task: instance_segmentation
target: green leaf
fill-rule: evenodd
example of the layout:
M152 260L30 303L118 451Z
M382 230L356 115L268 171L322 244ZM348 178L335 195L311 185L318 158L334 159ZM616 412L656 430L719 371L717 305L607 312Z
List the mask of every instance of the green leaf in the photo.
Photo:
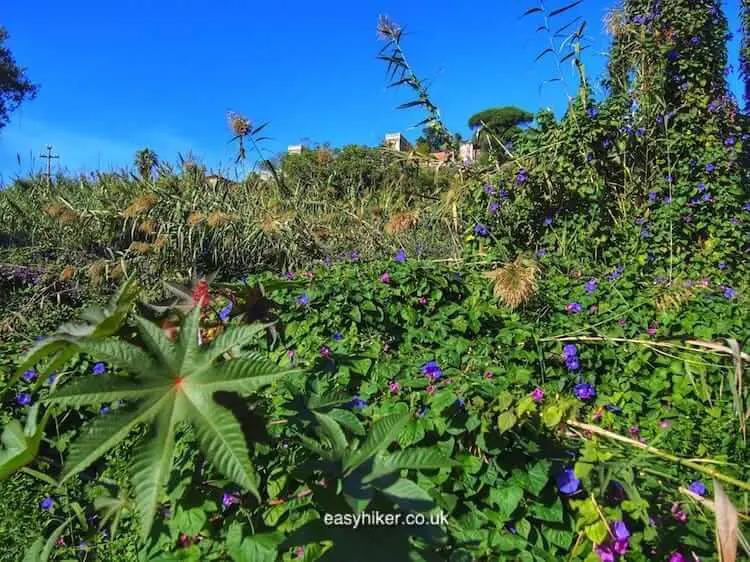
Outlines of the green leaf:
M96 419L89 425L85 434L73 442L61 476L61 483L83 470L113 447L122 441L136 426L153 418L165 401L169 400L168 395L153 400L133 411L116 411Z
M405 404L399 403L398 407L400 411L382 418L374 423L368 436L362 446L349 456L344 465L344 471L349 473L379 451L384 449L394 441L398 439L399 434L408 420L409 415L408 410Z
M420 470L435 469L439 469L453 466L457 464L446 456L436 447L430 448L406 449L384 457L378 456L375 458L374 467L371 473L364 478L362 482L366 483L396 471L406 469Z
M595 544L602 544L607 538L609 534L609 530L607 525L602 521L598 521L593 524L585 527L584 531L587 537Z
M548 14L548 18L554 17L567 11L571 9L580 4L584 0L577 0L561 8L552 11Z
M171 400L167 407L163 408L156 420L156 426L155 435L140 446L136 452L132 465L132 476L136 506L139 512L142 541L148 537L164 486L168 479L171 470L175 440L175 429L177 422L181 417L178 409L182 404L182 400Z
M391 485L381 490L384 494L388 496L401 507L418 511L428 511L434 507L434 502L432 498L426 491L411 480L401 478Z
M217 470L246 490L250 491L260 500L257 485L258 479L249 459L249 454L244 435L239 424L231 412L215 404L210 397L206 398L201 393L188 394L188 415L194 424L200 446L206 457Z
M119 400L145 398L154 395L159 396L170 390L171 386L168 381L149 379L143 382L136 382L117 375L106 374L99 376L93 376L75 380L61 389L51 394L45 401L53 403L71 406L95 405Z
M342 426L350 431L355 435L360 436L365 435L365 428L355 414L348 410L334 409L327 413L328 415Z
M75 341L74 343L80 351L89 355L98 360L123 369L131 373L152 377L156 370L153 359L147 352L130 343L112 338L104 340L91 340L93 339Z
M187 376L188 385L204 393L212 393L218 391L248 393L256 390L261 387L266 386L290 374L302 372L296 369L290 370L283 370L273 362L258 354L253 354L242 358L231 360L204 371Z
M199 362L199 357L200 349L198 343L198 338L200 322L200 306L193 306L192 310L181 322L178 340L178 346L177 357L181 369L190 372Z
M236 348L240 348L253 340L256 336L272 324L253 324L231 328L217 337L206 351L201 355L201 363L210 363Z
M506 432L514 427L517 421L517 419L514 413L510 411L506 411L499 415L497 422L498 424L498 429L501 434Z
M527 488L533 495L539 495L549 481L549 474L551 463L546 460L541 460L534 465L528 472L528 483Z
M161 363L166 366L171 373L178 373L179 367L174 344L169 340L163 330L154 323L141 317L136 317L135 321L141 336L149 350L158 357Z
M542 415L542 420L545 425L550 428L554 428L561 422L562 418L562 412L559 407L552 405L544 408Z
M331 442L336 459L341 458L348 447L348 443L345 434L337 422L333 419L325 414L317 412L312 412L320 425L323 434L328 437Z
M23 562L47 562L49 559L57 541L67 527L75 517L71 516L57 527L45 542L43 537L39 537L26 552L24 557Z

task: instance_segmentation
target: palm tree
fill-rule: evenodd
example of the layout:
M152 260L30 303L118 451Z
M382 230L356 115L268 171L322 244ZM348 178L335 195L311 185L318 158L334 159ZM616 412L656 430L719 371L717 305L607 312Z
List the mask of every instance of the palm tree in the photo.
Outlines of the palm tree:
M145 148L136 152L134 163L142 179L146 180L150 179L152 172L158 167L159 163L157 154L149 148Z

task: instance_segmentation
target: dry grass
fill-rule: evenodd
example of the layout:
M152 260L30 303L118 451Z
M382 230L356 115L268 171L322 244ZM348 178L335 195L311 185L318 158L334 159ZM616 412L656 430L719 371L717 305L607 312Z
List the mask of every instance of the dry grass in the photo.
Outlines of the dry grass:
M188 225L195 226L202 224L206 218L204 214L199 212L193 212L187 217L186 221Z
M159 199L157 195L153 194L145 194L137 198L123 211L123 215L128 218L136 216L151 209L158 203Z
M140 223L137 229L140 232L147 235L151 235L155 233L158 228L158 224L155 220L147 219Z
M75 221L79 218L78 214L67 206L61 203L57 203L50 206L46 209L46 213L51 217L57 220L61 224L68 224Z
M153 245L153 246L156 250L160 252L161 251L166 247L170 239L166 236L159 236L155 241Z
M153 245L149 243L143 242L133 241L128 248L128 250L140 254L147 254L151 252L153 248Z
M214 228L223 226L229 224L235 220L235 216L230 214L216 211L209 214L206 222L209 227Z
M390 236L393 236L404 233L418 224L419 217L417 212L411 211L404 211L393 214L385 227L385 233Z
M232 112L228 113L228 120L229 126L233 133L238 136L242 137L246 136L249 132L251 128L251 124L249 120L245 117L239 114Z
M62 271L59 276L59 281L67 281L71 279L76 275L77 269L73 266L66 266Z
M529 300L536 290L536 284L539 268L534 261L523 256L519 255L513 262L492 271L483 273L494 285L493 293L502 303L512 309L516 308Z
M678 311L687 303L694 298L699 287L692 285L688 286L680 283L676 283L667 288L663 292L656 296L654 300L656 308L661 312Z
M87 275L92 285L96 286L100 285L106 279L107 261L102 259L94 262L89 265L87 269Z

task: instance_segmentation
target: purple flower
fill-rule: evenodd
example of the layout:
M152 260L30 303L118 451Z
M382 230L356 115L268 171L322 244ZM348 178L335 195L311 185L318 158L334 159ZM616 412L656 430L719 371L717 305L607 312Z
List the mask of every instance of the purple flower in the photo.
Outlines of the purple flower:
M670 204L672 201L672 197L668 196L665 196L663 199L663 203L666 204Z
M240 503L240 498L236 494L228 492L223 492L222 503L225 509L230 507L233 505Z
M528 173L525 169L521 169L517 175L516 178L516 183L520 185L525 183L528 179Z
M668 560L668 562L688 562L684 555L678 552L673 552L670 556Z
M105 414L109 413L110 409L108 406L105 405L101 407L99 411L100 414Z
M544 257L548 254L547 253L546 249L542 248L540 248L536 253L537 257Z
M699 183L697 186L698 191L702 193L703 192L707 189L707 187L705 183Z
M641 127L636 130L636 136L641 138L645 136L646 130L645 128Z
M658 197L658 193L654 191L648 193L648 200L652 202L656 201L657 197Z
M439 380L443 376L443 372L438 365L436 361L432 360L424 364L421 370L422 374L434 381Z
M390 282L390 276L388 272L384 272L379 278L380 281L385 284L389 284Z
M107 368L106 364L102 362L99 362L94 365L92 369L92 373L95 375L101 375L106 373L107 372Z
M47 384L49 385L53 385L57 379L58 376L57 373L53 373L51 374L50 374L47 380Z
M584 401L588 400L596 396L596 392L594 386L590 384L586 383L580 383L574 386L574 391L575 395L581 400Z
M611 525L611 529L615 539L618 541L622 541L626 540L630 537L630 533L626 525L623 521L614 521Z
M622 276L622 274L624 271L624 266L620 265L616 267L614 271L607 276L608 281L614 281L618 279Z
M360 255L357 251L352 251L350 254L350 259L353 261L355 261L359 259Z
M331 349L327 346L323 345L320 349L320 356L324 358L329 358L331 355Z
M563 348L562 358L567 361L569 358L576 357L578 352L576 344L566 344Z
M580 313L582 309L581 305L579 303L573 302L575 303L569 303L566 307L566 312L571 313Z
M38 376L38 374L35 370L31 369L33 370L28 370L24 372L22 376L27 382L31 382L35 380Z
M584 288L586 293L591 294L597 290L598 281L596 278L592 278L586 283Z
M489 231L486 226L480 223L474 226L474 233L480 236L484 237L488 236L489 232Z
M226 322L228 319L232 311L233 307L233 305L232 301L229 301L225 307L219 312L219 316L222 321L222 322Z
M674 62L678 60L679 60L680 56L679 52L675 49L671 49L667 54L667 58L670 62Z
M406 253L404 249L400 249L396 254L394 258L394 260L400 263L401 263L405 262L407 258Z
M699 37L697 36L692 36L690 40L691 44L694 45L699 45L701 41Z
M576 493L580 487L580 480L577 478L573 469L569 468L557 475L556 480L557 486L560 492L564 494L569 495Z
M648 229L644 228L641 230L640 237L642 238L646 238L650 237L650 233Z
M590 153L588 153L586 157L586 161L589 162L590 162L594 159L594 155Z
M594 118L599 114L599 110L597 109L592 107L587 110L587 113L589 117Z
M30 393L21 393L17 395L16 400L19 405L25 406L29 405L32 401L32 397Z
M485 184L484 188L484 192L489 195L495 195L496 191L495 190L491 184Z
M298 306L307 306L309 303L309 298L307 294L303 292L303 294L299 296L296 298L296 302Z
M500 199L505 199L509 196L509 192L506 190L502 189L498 191L498 197L502 198Z
M496 214L499 209L499 203L495 202L493 202L489 204L488 209L492 214Z
M639 25L643 25L648 22L646 16L640 15L636 15L638 16L634 16L632 20L634 24Z
M741 220L737 217L732 217L728 220L731 224L736 226L740 224Z
M721 270L723 270L727 269L727 264L723 262L721 262L718 264L718 268Z
M543 401L544 397L545 394L543 389L538 387L532 391L531 396L533 401L538 403Z
M744 210L750 212L750 201L749 201L741 208Z
M726 139L725 138L724 144L727 146L733 146L735 143L736 142L735 137L731 136Z
M708 173L712 173L716 168L715 164L711 163L707 163L705 167L705 171Z
M615 405L611 404L607 404L603 407L610 412L618 415L622 413L622 409Z
M544 222L543 220L545 226L551 226L553 223L553 217L549 216L547 216L546 218L545 216Z
M726 287L724 290L723 296L727 299L732 299L736 297L738 292L734 289L730 287Z
M336 332L332 337L333 340L335 341L339 341L343 339L343 335L339 332Z
M611 545L607 544L603 544L595 546L594 551L598 557L601 562L615 562L616 556L613 549Z
M49 496L45 498L40 502L40 508L43 510L48 510L53 506L54 502L52 498L52 497Z
M697 480L692 482L689 486L689 490L695 494L702 496L706 496L706 487L701 481Z
M580 362L578 358L579 357L573 356L566 359L565 360L565 364L568 369L572 371L576 371L576 370L580 369Z
M608 148L611 144L611 140L605 138L602 143L602 144L604 148Z

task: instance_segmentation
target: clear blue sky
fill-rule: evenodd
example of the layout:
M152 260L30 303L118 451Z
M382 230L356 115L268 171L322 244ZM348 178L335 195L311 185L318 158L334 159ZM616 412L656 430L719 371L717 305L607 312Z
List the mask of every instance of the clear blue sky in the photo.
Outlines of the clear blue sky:
M191 152L208 167L234 176L226 113L232 109L257 122L269 121L267 149L270 155L298 142L377 145L388 131L404 131L413 141L420 132L408 129L424 117L419 110L395 111L395 106L409 99L406 92L386 88L385 65L374 58L382 45L374 33L378 14L386 14L407 27L406 52L419 75L432 81L432 93L449 128L467 135L466 120L472 113L492 106L517 105L533 112L549 106L559 114L566 105L566 89L559 84L539 85L556 73L551 61L533 62L537 53L547 46L548 37L534 31L540 22L534 15L519 21L519 15L537 0L505 0L409 2L390 0L377 2L332 0L319 2L282 0L267 2L216 0L209 2L165 0L73 0L68 2L4 0L1 23L11 33L10 46L17 60L41 86L37 100L23 104L0 135L0 177L5 181L43 165L38 156L46 144L53 144L61 165L74 172L129 166L137 149L149 145L164 159L175 162L178 154ZM602 77L608 40L601 20L614 0L586 0L574 13L587 19L590 48L585 55L589 77ZM734 1L727 6L733 32L738 28ZM550 9L569 1L546 1ZM736 44L730 53L736 61Z

